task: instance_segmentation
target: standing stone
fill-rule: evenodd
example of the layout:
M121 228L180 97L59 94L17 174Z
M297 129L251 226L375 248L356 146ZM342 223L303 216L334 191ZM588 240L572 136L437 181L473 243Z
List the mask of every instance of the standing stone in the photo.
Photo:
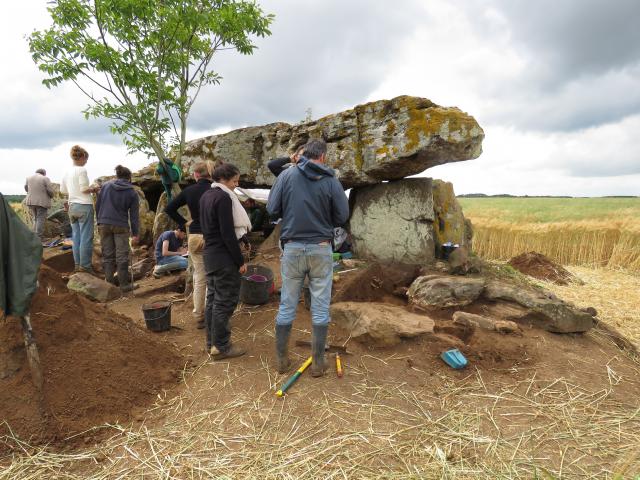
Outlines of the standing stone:
M139 222L140 226L139 230L139 240L141 245L151 245L153 242L153 229L155 218L154 212L150 210L149 204L141 188L135 185L135 190L139 198Z
M351 216L349 224L354 250L359 257L383 262L397 262L409 264L422 264L432 262L435 258L433 222L434 218L432 187L432 180L428 178L414 178L354 189L351 193L350 200Z
M470 239L466 235L471 235L464 217L462 208L455 195L452 183L434 179L432 188L433 192L433 200L435 221L434 222L434 236L437 256L441 257L441 247L443 243L449 242L466 247L470 251Z

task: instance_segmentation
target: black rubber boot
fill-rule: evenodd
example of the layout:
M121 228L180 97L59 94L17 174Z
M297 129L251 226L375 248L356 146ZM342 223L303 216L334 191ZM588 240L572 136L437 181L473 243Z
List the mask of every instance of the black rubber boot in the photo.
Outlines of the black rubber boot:
M131 276L130 276L128 263L124 264L118 264L118 274L117 272L118 277L119 285L122 292L130 292L135 288L131 282Z
M114 265L110 263L109 264L105 263L104 262L103 267L105 277L105 281L111 284L116 285L117 285L117 283L115 279L115 272Z
M277 367L278 373L283 374L288 372L291 366L291 363L288 356L288 344L291 331L293 325L280 325L276 324L275 331L277 362Z
M319 377L323 376L326 370L325 351L326 341L328 329L328 325L312 325L312 354L311 377Z

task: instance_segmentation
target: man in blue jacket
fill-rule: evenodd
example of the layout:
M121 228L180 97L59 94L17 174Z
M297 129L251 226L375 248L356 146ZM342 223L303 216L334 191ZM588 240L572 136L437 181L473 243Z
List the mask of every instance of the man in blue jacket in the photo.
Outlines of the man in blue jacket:
M133 237L133 242L138 243L139 227L139 197L131 182L131 173L128 168L118 165L115 170L117 179L105 183L101 188L96 201L97 222L100 235L105 278L106 282L115 283L114 275L117 267L118 280L120 288L123 292L131 291L134 287L130 279L129 268L129 257L130 253L129 236Z
M348 202L342 186L335 176L333 170L325 165L327 144L322 140L311 140L305 147L296 167L287 169L280 174L270 193L267 208L271 217L282 217L281 242L283 246L283 254L281 264L282 279L281 300L276 322L276 348L278 369L279 373L286 373L290 367L288 355L288 342L304 280L308 276L311 299L312 331L312 361L311 374L315 377L322 376L327 368L324 353L328 328L333 272L332 249L333 229L346 223L349 216Z

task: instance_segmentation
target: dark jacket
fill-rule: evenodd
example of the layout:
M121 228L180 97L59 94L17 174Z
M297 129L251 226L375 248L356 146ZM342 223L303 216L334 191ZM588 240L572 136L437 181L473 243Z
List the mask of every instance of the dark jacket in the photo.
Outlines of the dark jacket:
M233 264L239 267L244 264L243 256L235 233L232 209L232 201L229 195L219 188L211 188L200 198L200 220L204 241L204 258L207 271L215 270Z
M23 223L0 192L0 310L7 315L23 316L28 313L32 297L37 289L37 278L42 256L42 243L38 236Z
M268 162L267 166L274 176L278 177L283 171L292 166L290 157L279 157L272 160Z
M189 227L189 233L198 234L202 233L200 222L200 199L205 192L211 189L211 180L207 179L199 179L196 183L187 187L178 194L165 208L165 213L171 217L184 231L186 220L178 211L180 207L187 205L192 218L192 222Z
M347 222L349 215L348 201L341 184L335 177L332 169L324 165L313 162L301 157L295 168L288 168L279 176L270 192L267 207L269 214L273 217L282 217L281 241L296 241L306 243L316 243L333 239L333 228L342 226Z
M129 221L133 237L139 235L139 197L133 186L129 181L122 179L118 179L109 181L103 184L98 195L96 203L97 225L101 224L125 227L129 227Z

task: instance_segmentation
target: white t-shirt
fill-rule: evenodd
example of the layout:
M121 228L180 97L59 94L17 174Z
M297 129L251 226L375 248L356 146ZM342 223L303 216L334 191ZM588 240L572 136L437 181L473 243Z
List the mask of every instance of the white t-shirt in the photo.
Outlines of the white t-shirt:
M93 204L93 200L91 194L87 193L83 193L83 191L88 189L90 185L87 172L84 167L75 166L66 172L61 183L60 190L62 194L67 194L69 203L86 204Z

